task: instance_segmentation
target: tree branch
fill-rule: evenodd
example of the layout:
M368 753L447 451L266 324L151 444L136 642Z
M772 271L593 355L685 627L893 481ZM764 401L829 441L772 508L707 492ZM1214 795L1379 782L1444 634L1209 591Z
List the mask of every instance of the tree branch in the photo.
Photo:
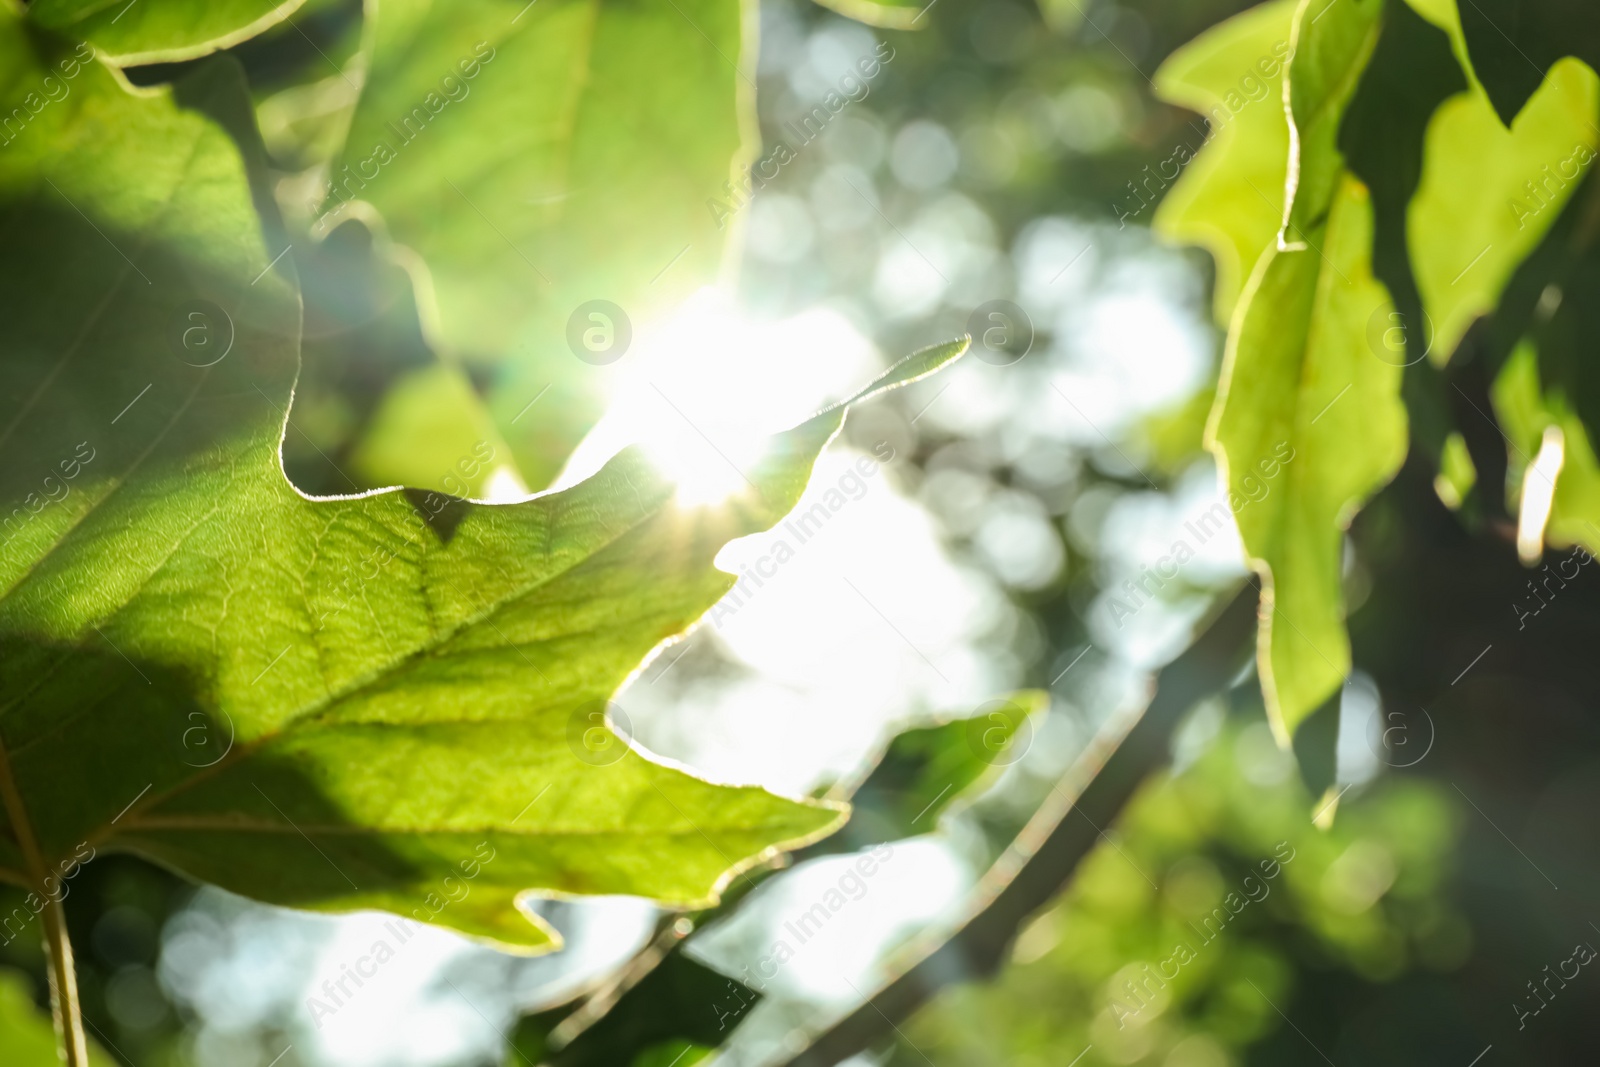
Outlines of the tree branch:
M784 1067L829 1067L875 1044L949 983L996 974L1023 923L1056 895L1149 774L1167 762L1171 734L1184 713L1200 699L1225 687L1240 671L1253 648L1257 598L1254 586L1245 586L1185 653L1159 672L1149 707L1109 720L1013 842L985 875L957 921L928 932L901 951L892 980L854 1011L814 1038L806 1049L788 1061Z

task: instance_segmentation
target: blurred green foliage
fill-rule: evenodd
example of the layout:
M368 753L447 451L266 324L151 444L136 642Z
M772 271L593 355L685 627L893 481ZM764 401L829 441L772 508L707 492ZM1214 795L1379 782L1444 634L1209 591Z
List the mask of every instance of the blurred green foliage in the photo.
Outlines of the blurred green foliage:
M1213 703L1197 713L1216 732L1192 767L1148 781L1115 830L1091 854L1058 904L1031 920L1014 946L1012 963L994 984L951 990L918 1016L892 1063L920 1063L922 1054L950 1067L1055 1067L1092 1045L1095 1063L1217 1067L1240 1063L1247 1047L1280 1026L1302 967L1342 968L1370 982L1387 981L1416 966L1450 971L1470 950L1470 932L1446 896L1460 807L1435 784L1387 779L1361 794L1324 834L1306 818L1313 801L1255 713L1218 724L1222 709Z

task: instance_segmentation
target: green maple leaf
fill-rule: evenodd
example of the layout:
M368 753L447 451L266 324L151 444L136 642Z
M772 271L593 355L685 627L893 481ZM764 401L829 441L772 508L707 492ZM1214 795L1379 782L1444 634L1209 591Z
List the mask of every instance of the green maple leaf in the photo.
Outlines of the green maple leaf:
M217 59L167 89L132 92L97 63L77 73L69 99L43 109L0 157L0 210L11 247L41 254L7 256L0 301L7 327L0 385L0 709L0 876L46 894L88 854L125 849L263 901L328 910L383 908L527 951L552 947L556 935L516 906L529 893L631 893L683 906L708 904L738 869L836 828L842 808L707 782L629 751L604 725L605 702L651 651L692 624L734 581L711 562L728 539L771 526L799 497L816 455L843 422L838 406L775 438L742 492L718 508L686 509L644 455L629 449L575 488L504 506L391 490L344 498L307 499L284 478L278 455L298 366L299 302L237 67ZM0 11L0 106L8 108L69 51ZM927 373L961 353L960 342L913 355L879 381L883 388Z

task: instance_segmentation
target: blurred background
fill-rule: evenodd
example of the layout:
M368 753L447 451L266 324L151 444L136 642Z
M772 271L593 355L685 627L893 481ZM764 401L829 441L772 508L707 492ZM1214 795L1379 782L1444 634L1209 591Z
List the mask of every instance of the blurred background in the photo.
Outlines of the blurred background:
M756 102L763 143L759 187L707 203L732 240L738 270L637 330L623 359L590 369L585 390L529 408L549 447L477 489L490 499L576 481L630 440L643 439L709 501L731 488L716 458L852 392L904 352L971 331L978 348L951 371L857 410L818 466L809 497L831 516L771 576L650 662L618 697L612 714L639 746L710 776L800 795L860 781L896 735L971 716L1020 689L1050 697L960 798L936 797L894 837L862 876L853 850L802 858L706 918L681 950L696 967L734 980L718 1063L780 1064L892 974L894 951L950 919L1102 723L1148 700L1150 678L1246 580L1232 528L1200 541L1187 528L1218 500L1215 467L1200 442L1220 355L1209 257L1150 236L1149 168L1205 140L1204 120L1154 100L1150 76L1172 50L1246 5L1208 0L935 0L910 31L875 29L802 0L761 0ZM1600 1033L1587 974L1549 981L1582 943L1597 943L1594 705L1585 678L1600 602L1589 576L1528 636L1507 610L1524 581L1509 548L1469 538L1433 496L1431 473L1409 466L1352 530L1347 583L1360 666L1340 705L1333 826L1319 831L1294 758L1273 743L1251 674L1186 713L1168 771L1154 775L1053 904L1027 917L999 975L951 975L947 990L852 1064L1024 1065L1469 1064L1584 1062ZM114 1061L139 1067L457 1067L538 1061L545 1019L612 980L675 923L642 901L611 899L544 903L568 948L539 960L507 957L444 932L420 928L348 1005L315 1017L307 1002L385 936L385 917L299 915L190 885L142 861L101 857L72 882L68 907L91 1031ZM381 445L395 381L432 367L406 274L376 256L370 231L351 220L303 257L310 338L284 453L292 478L310 493L384 483ZM236 50L251 73L269 146L286 175L304 164L348 100L283 98L311 63L350 64L360 32L359 4L313 2L283 27ZM32 929L0 948L0 1013L19 1044L46 1023L42 954ZM1181 540L1197 555L1130 616L1112 603ZM735 574L771 558L774 534L730 544L720 563ZM712 1053L668 1040L628 1063L690 1064ZM849 902L802 942L793 926L832 891ZM566 427L599 419L570 457ZM1500 652L1455 675L1486 644ZM786 938L793 956L763 967ZM760 1002L744 1008L758 967Z

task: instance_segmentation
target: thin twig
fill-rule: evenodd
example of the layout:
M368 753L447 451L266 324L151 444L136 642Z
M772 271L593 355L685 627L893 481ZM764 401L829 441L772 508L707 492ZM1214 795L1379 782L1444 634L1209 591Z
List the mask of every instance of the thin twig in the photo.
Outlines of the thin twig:
M971 901L953 926L937 927L909 945L889 966L895 977L852 1013L812 1039L806 1049L786 1062L784 1067L830 1067L872 1047L949 983L995 974L1022 925L1060 891L1101 837L1094 826L1112 823L1147 776L1168 761L1171 735L1184 713L1202 698L1227 686L1250 655L1256 610L1255 589L1244 587L1188 650L1158 674L1155 694L1147 709L1109 721L1012 844L985 875ZM1075 808L1089 819L1066 818Z
M52 1006L58 1040L67 1067L89 1067L87 1043L83 1026L71 947L66 926L60 887L52 893L48 884L49 867L44 858L15 778L4 743L0 740L0 799L27 867L27 878L35 894L43 898L45 905L42 913Z

